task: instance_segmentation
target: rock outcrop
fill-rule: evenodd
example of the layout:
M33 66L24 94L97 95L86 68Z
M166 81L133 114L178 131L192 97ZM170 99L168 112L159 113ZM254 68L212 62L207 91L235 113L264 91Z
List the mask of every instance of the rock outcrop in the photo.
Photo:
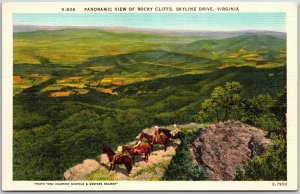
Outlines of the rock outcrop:
M83 161L83 163L77 165L69 169L65 172L64 173L64 179L67 180L82 180L83 177L98 169L100 166L100 164L95 160L91 159L87 159Z
M236 168L250 160L255 155L261 155L266 149L266 148L272 144L271 140L266 138L267 133L262 130L238 121L229 120L224 122L220 122L217 124L213 124L199 131L199 132L193 141L190 146L192 149L193 155L198 163L204 164L207 168L208 174L210 180L233 180L235 177Z

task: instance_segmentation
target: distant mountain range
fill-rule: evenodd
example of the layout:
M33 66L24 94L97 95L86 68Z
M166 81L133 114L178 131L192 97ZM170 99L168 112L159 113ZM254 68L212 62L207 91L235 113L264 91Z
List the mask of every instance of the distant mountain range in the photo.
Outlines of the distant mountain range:
M169 35L190 36L197 36L217 38L227 38L239 36L244 35L267 35L272 36L277 38L286 39L286 33L282 32L270 31L254 30L232 31L221 31L199 30L174 30L162 29L132 28L119 26L111 27L88 26L48 26L26 25L14 25L13 30L15 33L22 32L30 32L42 30L51 30L74 29L92 29L109 31L116 32L131 32L140 33L163 34Z

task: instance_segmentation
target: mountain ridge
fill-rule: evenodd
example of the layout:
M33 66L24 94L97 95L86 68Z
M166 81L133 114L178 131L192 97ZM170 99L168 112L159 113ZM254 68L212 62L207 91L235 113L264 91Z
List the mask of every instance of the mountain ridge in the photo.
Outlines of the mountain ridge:
M142 28L133 28L121 26L111 26L113 27L107 26L49 26L27 25L14 25L13 30L15 33L22 32L30 32L44 30L51 30L76 29L86 29L101 30L106 31L128 33L128 32L139 33L159 34L183 36L198 36L216 38L227 38L234 37L246 34L265 35L273 36L282 39L286 39L286 33L282 32L262 30L240 30L226 31L204 30L186 30L164 29Z

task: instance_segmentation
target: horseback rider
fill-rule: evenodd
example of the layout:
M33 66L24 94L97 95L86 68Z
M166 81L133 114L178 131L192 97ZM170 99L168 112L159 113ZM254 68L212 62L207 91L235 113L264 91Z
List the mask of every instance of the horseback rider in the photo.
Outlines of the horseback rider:
M137 143L133 148L135 148L135 151L133 151L138 153L140 150L138 146L142 144L147 143L147 141L145 137L141 138L143 139L139 139Z
M114 166L115 161L119 156L123 155L124 151L123 146L119 143L118 142L117 152L116 153L113 157L112 163Z
M170 132L170 134L174 137L178 132L179 131L176 124L176 121L172 122L174 123L173 126L173 127Z
M155 131L154 134L152 141L152 143L150 144L152 144L156 141L157 143L159 136L159 130L158 126L155 126L154 131Z
M135 148L137 147L142 143L146 143L147 141L145 137L141 138L143 139L138 140L137 144L133 147Z

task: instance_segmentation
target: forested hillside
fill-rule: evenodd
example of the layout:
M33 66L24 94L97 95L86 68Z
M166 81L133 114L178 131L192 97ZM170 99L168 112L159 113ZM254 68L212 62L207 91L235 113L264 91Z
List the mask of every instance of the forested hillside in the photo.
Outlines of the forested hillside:
M245 35L224 39L215 39L199 37L130 33L120 33L96 30L77 30L71 29L66 30L28 32L14 34L14 82L13 113L13 180L61 180L64 171L85 159L95 157L101 153L101 145L106 144L115 148L118 142L125 143L133 139L139 131L149 126L158 125L168 125L175 121L180 124L193 122L208 123L226 119L223 112L218 117L214 114L206 115L210 107L202 103L210 98L216 87L221 86L228 82L238 82L242 87L239 106L243 107L243 115L235 115L236 119L242 119L246 122L257 125L267 131L276 131L271 124L278 121L281 128L285 122L283 116L286 110L275 103L285 101L282 92L286 86L286 55L285 40L266 35ZM260 109L257 105L265 101L274 103Z

